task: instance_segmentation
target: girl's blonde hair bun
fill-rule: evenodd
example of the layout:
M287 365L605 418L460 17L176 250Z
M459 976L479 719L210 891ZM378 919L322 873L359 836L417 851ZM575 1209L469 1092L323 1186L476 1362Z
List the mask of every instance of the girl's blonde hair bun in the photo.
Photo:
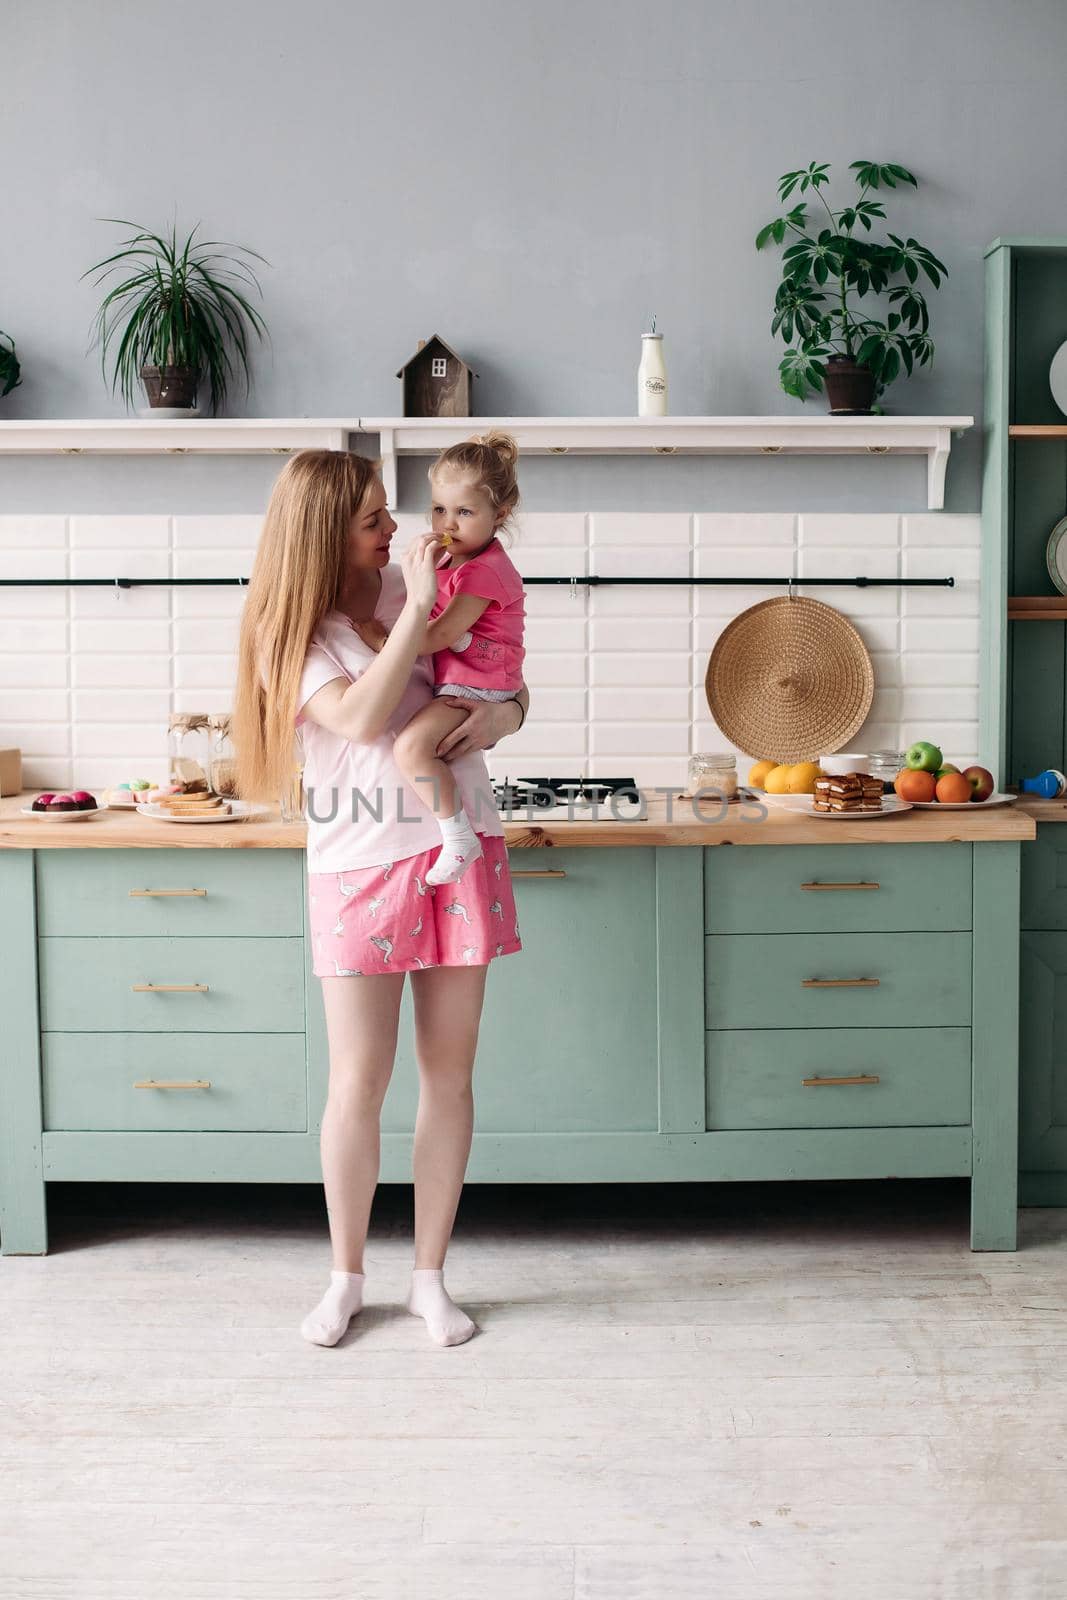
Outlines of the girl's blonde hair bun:
M488 450L494 451L508 467L514 468L518 460L519 452L515 439L508 433L501 431L490 431L472 440Z

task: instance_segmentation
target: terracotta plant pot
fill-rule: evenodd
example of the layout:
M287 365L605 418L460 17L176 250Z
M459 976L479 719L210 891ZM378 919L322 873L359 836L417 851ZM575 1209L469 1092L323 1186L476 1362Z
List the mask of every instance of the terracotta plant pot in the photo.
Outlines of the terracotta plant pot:
M194 409L196 405L198 380L199 375L196 368L181 366L143 366L140 373L148 398L150 407Z
M874 375L869 367L857 364L842 356L831 356L827 359L824 381L831 414L849 415L854 414L869 414L874 395Z

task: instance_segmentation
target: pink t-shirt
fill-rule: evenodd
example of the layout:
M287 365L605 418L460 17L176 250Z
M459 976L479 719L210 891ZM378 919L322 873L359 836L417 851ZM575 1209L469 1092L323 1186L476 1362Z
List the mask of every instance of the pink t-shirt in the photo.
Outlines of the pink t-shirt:
M305 704L318 689L336 677L355 681L376 658L376 652L360 638L347 615L333 610L319 622L308 648L298 694L296 722L303 742L308 872L338 872L402 860L441 844L439 823L419 794L404 778L393 758L392 747L397 733L432 697L432 657L418 656L407 686L383 733L373 741L357 743L344 739L301 714ZM501 837L504 833L482 751L473 751L450 762L462 805L478 834ZM382 586L375 614L389 629L396 623L407 598L401 566L391 563L381 571Z
M488 599L490 603L472 627L472 641L462 653L446 648L433 655L435 683L452 683L487 689L517 691L523 684L524 591L522 577L495 536L484 549L468 561L454 568L450 564L438 569L438 598L430 617L433 621L459 593Z

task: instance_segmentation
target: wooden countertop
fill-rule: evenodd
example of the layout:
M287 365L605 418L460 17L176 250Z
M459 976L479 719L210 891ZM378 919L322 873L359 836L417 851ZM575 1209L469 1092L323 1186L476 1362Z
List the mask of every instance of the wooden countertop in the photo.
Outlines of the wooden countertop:
M834 821L811 817L768 803L761 819L749 804L729 806L727 820L719 820L720 807L704 805L701 816L695 818L691 801L649 794L647 821L527 823L524 818L504 823L507 845L519 848L717 845L884 843L1026 840L1036 837L1036 820L1067 820L1065 802L1026 801L1010 807L983 808L979 803L964 811L913 810L877 821ZM35 791L0 799L0 849L115 847L120 848L305 848L305 823L282 823L276 810L252 821L195 825L158 821L127 810L107 810L75 824L19 816L19 809L30 804ZM1056 817L1047 817L1043 807L1059 807Z

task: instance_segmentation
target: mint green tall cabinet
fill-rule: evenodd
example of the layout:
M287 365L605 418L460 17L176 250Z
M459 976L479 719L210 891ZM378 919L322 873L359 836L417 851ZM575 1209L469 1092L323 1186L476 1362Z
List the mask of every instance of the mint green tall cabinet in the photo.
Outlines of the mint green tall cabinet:
M998 238L986 253L986 338L981 671L982 758L1004 786L1051 766L1067 771L1067 597L1059 601L1046 567L1046 546L1051 529L1067 512L1067 419L1052 399L1048 376L1053 354L1067 339L1067 238ZM1024 1203L1067 1205L1067 907L1061 883L1067 884L1067 830L1060 821L1039 822L1037 841L1022 844L1020 991L1020 1196ZM1019 603L1035 597L1042 607Z

